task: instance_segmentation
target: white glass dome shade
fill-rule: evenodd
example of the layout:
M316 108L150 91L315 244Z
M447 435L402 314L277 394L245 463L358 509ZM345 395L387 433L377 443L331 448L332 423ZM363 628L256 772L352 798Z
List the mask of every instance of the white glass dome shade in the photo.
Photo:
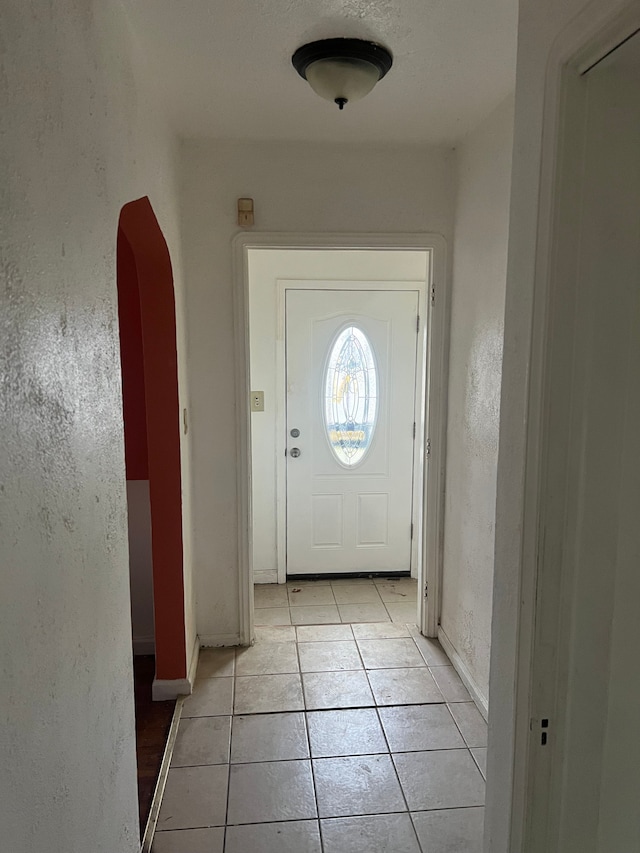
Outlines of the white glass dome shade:
M348 102L356 101L367 95L374 87L379 79L379 72L377 68L366 61L343 58L317 60L306 69L306 78L313 90L324 99L337 103L341 108Z
M359 100L369 93L391 67L393 61L390 52L379 44L357 39L338 38L316 41L298 48L292 58L292 62L300 76L307 80L313 90L324 99L335 102L341 110L348 102Z

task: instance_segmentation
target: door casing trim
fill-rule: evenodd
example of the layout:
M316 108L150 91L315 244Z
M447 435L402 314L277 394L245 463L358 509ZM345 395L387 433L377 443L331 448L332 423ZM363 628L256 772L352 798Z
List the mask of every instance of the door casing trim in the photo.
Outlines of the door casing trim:
M232 240L234 296L235 375L238 394L236 402L238 546L238 583L240 644L249 646L254 639L253 595L251 477L251 438L249 402L250 389L249 356L249 293L248 254L250 249L299 249L421 250L431 253L427 293L435 292L434 302L430 306L427 334L428 346L426 386L426 434L430 440L430 457L425 458L423 509L423 575L430 594L423 612L421 631L428 636L437 637L440 612L444 522L444 502L450 310L450 288L446 243L442 235L429 233L401 234L319 234L264 232L239 234Z

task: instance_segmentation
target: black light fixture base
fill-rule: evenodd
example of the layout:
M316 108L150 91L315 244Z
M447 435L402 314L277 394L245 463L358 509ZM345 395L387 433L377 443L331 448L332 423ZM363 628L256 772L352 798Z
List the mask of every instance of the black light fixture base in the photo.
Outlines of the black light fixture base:
M358 60L370 63L377 69L379 75L378 79L382 79L389 71L393 63L393 58L389 50L377 43L359 39L349 38L332 38L312 42L302 46L295 51L292 57L292 64L300 76L306 80L306 70L313 63L320 60L335 59Z

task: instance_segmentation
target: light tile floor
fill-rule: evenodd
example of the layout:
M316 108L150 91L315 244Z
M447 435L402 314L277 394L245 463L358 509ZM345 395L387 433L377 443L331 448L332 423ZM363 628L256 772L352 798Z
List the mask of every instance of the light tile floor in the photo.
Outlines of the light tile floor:
M301 581L292 581L282 585L255 585L255 625L260 626L309 625L343 623L347 624L389 622L404 624L417 622L417 583L409 578L377 578L373 579L353 579Z
M194 694L186 698L152 853L481 853L486 753L486 725L438 642L421 637L416 626L416 584L408 579L290 583L256 587L256 644L248 649L202 649Z

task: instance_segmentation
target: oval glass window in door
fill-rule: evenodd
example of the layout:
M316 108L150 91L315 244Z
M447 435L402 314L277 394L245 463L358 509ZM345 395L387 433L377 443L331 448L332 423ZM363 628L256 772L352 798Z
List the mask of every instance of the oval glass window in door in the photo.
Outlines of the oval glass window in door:
M371 345L365 333L355 325L349 325L338 334L330 348L324 384L324 414L326 431L330 446L338 461L344 466L352 467L362 461L372 443L378 408L378 374Z

